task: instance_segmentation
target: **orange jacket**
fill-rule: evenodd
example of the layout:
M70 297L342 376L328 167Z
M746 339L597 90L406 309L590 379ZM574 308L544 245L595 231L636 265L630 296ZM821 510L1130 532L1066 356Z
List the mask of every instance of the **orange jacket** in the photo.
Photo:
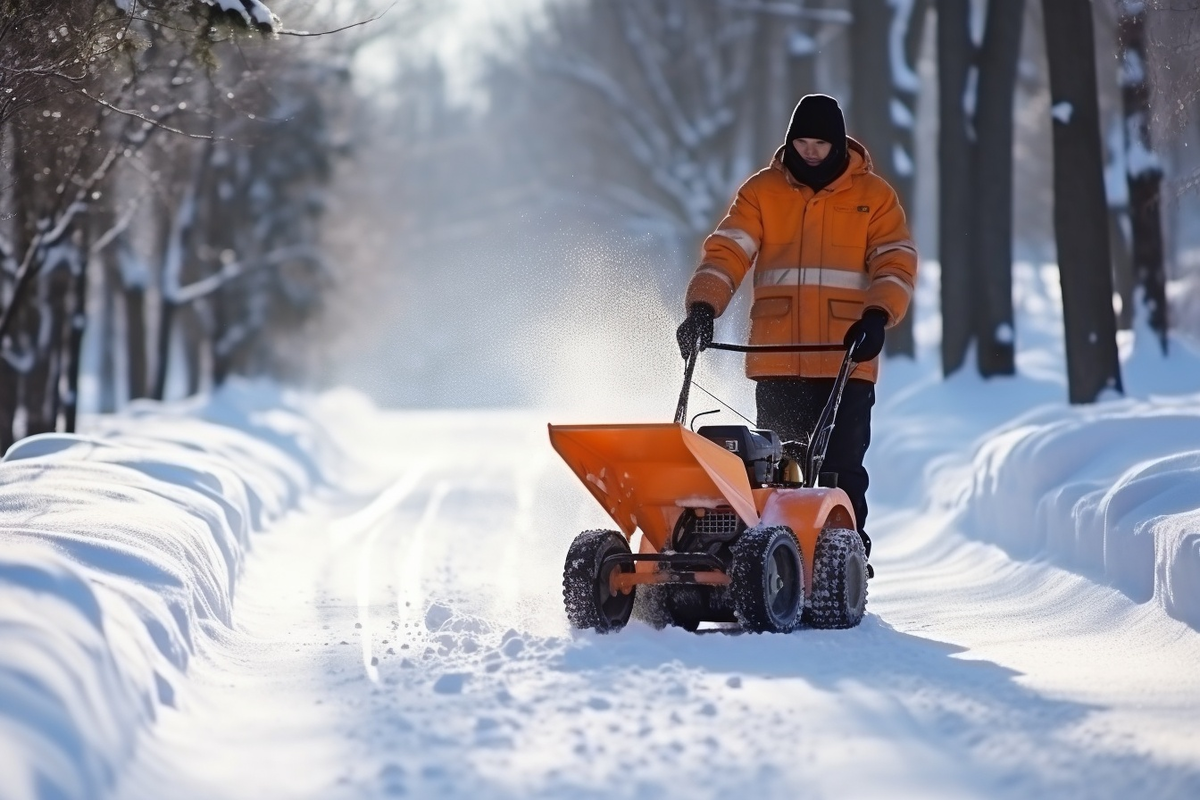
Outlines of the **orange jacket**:
M687 288L686 305L705 301L720 315L751 268L755 269L750 339L751 344L841 343L849 326L870 306L886 311L890 328L906 314L915 284L918 255L894 190L873 171L870 156L862 145L850 138L848 170L817 194L795 180L781 162L782 147L770 165L745 181L726 217L704 242L703 257ZM843 357L841 353L817 354L748 354L745 373L751 378L836 376ZM851 377L876 380L879 359L857 365Z

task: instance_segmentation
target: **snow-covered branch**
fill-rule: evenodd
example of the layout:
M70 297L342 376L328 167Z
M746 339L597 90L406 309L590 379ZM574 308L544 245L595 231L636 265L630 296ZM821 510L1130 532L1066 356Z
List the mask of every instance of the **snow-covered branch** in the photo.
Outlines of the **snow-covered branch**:
M274 32L280 28L280 20L262 0L175 0L167 5L168 11L173 7L183 11L198 5L203 5L225 13L231 17L241 20L246 26L255 27L265 32ZM127 14L133 14L145 11L143 3L138 0L113 0L116 7Z
M325 265L323 256L314 247L306 245L279 248L247 263L233 261L225 263L218 272L185 286L173 287L168 300L175 305L185 305L210 295L217 291L233 280L251 271L277 266L290 261L308 261L323 269Z

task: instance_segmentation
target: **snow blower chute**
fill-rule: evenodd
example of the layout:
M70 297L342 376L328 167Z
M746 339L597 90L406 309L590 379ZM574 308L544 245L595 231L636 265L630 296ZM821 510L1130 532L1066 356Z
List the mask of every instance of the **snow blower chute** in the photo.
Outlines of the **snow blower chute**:
M782 442L774 432L733 425L704 426L693 432L684 425L696 353L688 359L674 423L548 426L551 444L619 528L579 533L568 552L564 569L564 600L571 625L606 632L625 626L640 591L642 615L654 625L672 624L694 631L702 621L738 622L747 630L788 632L805 620L816 628L847 628L859 624L866 606L867 560L848 496L836 486L836 475L820 472L843 390L853 365L849 351L845 356L837 380L808 443ZM746 352L844 351L843 345L736 345L713 343L708 348ZM642 533L636 554L629 543L638 529Z

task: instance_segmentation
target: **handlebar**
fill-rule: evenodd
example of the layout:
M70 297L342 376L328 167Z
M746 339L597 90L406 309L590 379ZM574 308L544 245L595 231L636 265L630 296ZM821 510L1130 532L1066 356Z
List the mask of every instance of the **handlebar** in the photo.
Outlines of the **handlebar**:
M816 352L843 352L847 350L846 346L841 343L795 344L742 345L718 342L713 342L701 349L712 349L748 353L793 353Z
M740 345L716 342L710 343L705 349L710 349L748 353L844 352L844 356L830 396L818 419L809 441L804 468L804 485L810 488L815 486L823 465L844 389L855 364L852 356L862 342L856 341L847 346L838 343L761 345ZM689 394L696 360L701 348L695 348L685 362L684 381L676 412L675 423L685 424Z

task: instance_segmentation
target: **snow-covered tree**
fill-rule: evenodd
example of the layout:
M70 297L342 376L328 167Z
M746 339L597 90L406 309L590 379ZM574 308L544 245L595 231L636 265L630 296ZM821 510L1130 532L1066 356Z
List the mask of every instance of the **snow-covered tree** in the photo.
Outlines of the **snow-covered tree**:
M616 218L627 220L636 231L653 233L674 246L691 246L704 236L724 211L739 183L767 162L781 142L793 104L813 88L807 67L817 49L817 34L825 24L841 28L850 18L845 11L808 9L798 4L743 2L689 2L685 0L609 0L551 7L551 40L539 38L530 50L536 78L549 94L568 96L562 106L577 146L575 166L593 182L595 201Z
M1151 132L1151 93L1146 31L1146 3L1142 0L1118 0L1118 28L1121 70L1120 77L1123 105L1123 161L1126 175L1134 284L1140 291L1151 329L1158 334L1162 349L1166 353L1168 323L1161 204L1162 163L1152 143Z
M71 0L47 5L0 0L0 172L7 176L0 198L0 448L29 433L74 426L90 276L100 278L104 371L100 377L112 402L115 371L128 369L130 398L152 393L163 385L175 311L190 312L223 296L254 303L254 311L229 312L230 324L203 340L223 337L230 352L262 333L264 320L278 322L277 306L315 308L310 278L317 204L301 185L328 173L329 126L310 111L336 94L323 75L345 82L345 59L334 46L306 61L298 45L289 59L278 40L255 46L264 34L286 33L265 3L254 0ZM252 162L240 188L241 215L234 223L253 244L207 250L196 224L205 205L219 206L230 198L194 187L209 165L198 153L214 154L225 148ZM125 340L129 348L121 359L111 357ZM234 55L237 68L222 68Z

